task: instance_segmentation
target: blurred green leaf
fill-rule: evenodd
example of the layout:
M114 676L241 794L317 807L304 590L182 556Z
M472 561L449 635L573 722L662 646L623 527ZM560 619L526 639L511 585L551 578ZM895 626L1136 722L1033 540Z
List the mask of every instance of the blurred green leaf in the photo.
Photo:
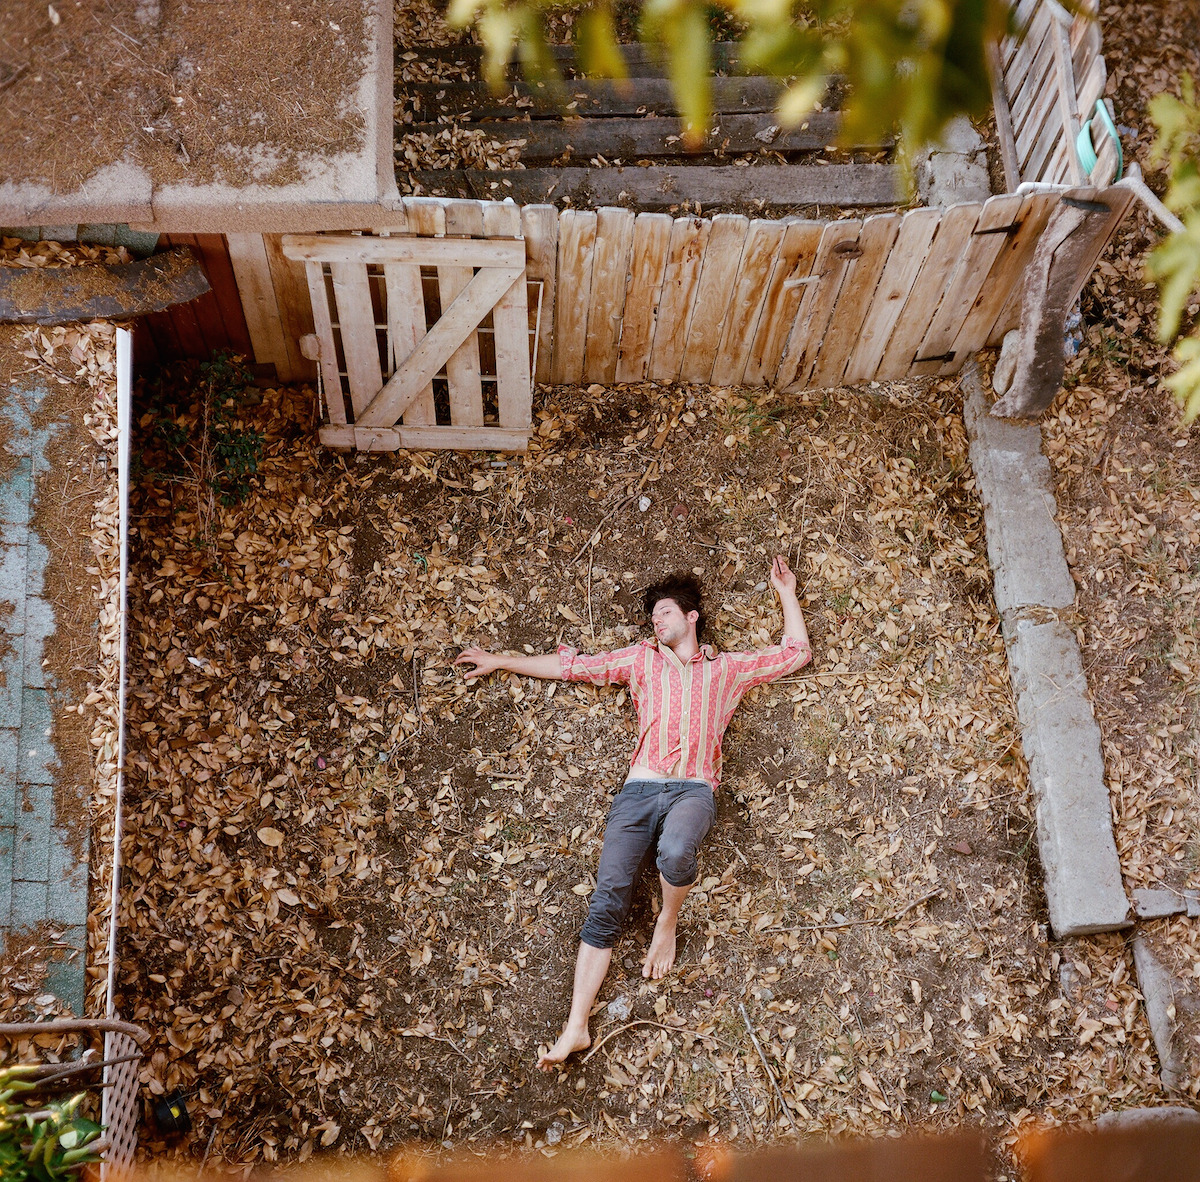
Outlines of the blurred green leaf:
M627 76L626 64L619 45L616 25L611 6L606 2L584 12L576 24L577 55L584 73L590 77L624 80Z

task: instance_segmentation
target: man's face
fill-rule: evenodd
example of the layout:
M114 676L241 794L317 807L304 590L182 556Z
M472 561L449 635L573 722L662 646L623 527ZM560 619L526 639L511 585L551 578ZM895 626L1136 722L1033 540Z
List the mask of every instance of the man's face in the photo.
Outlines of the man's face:
M673 599L666 598L658 601L653 610L651 620L656 636L660 643L672 647L688 638L695 623L699 617L699 612L685 613Z

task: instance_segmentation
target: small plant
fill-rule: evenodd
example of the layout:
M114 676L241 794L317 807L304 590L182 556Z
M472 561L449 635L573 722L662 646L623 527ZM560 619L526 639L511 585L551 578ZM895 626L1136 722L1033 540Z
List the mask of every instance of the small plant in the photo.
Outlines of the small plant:
M77 1178L83 1167L100 1159L93 1145L103 1131L101 1126L77 1113L85 1094L79 1093L65 1100L40 1102L33 1096L43 1081L31 1077L37 1068L24 1064L0 1068L0 1177L7 1182L62 1182Z
M256 474L261 457L264 438L261 434L238 427L236 417L252 379L243 358L228 351L217 351L209 361L201 364L198 372L203 395L202 404L201 475L226 506L240 503L250 493L249 478Z

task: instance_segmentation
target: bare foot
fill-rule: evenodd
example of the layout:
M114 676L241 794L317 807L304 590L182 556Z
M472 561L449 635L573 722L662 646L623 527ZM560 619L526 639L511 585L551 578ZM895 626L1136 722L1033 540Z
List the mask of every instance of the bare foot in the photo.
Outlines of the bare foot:
M573 1053L587 1048L591 1044L590 1036L586 1028L581 1031L573 1030L569 1026L550 1049L539 1056L537 1066L543 1070L549 1071L554 1065L564 1062Z
M676 953L676 925L664 926L661 916L656 924L652 941L645 958L642 971L644 978L660 979L666 975L674 964Z

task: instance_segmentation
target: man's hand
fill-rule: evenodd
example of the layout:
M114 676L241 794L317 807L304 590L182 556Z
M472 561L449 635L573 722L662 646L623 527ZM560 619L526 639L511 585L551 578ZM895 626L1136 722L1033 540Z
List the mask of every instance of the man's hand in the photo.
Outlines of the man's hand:
M795 594L796 586L796 577L783 556L775 556L772 565L770 579L770 584L781 597L786 594Z
M504 660L500 655L491 652L479 646L472 646L462 651L454 661L454 665L471 665L475 667L467 669L464 674L464 680L469 683L480 677L486 676L502 667Z
M468 683L499 670L550 680L557 680L562 678L561 662L557 652L531 655L509 654L497 654L478 646L472 646L462 651L454 661L455 665L474 666L465 670L464 679Z

